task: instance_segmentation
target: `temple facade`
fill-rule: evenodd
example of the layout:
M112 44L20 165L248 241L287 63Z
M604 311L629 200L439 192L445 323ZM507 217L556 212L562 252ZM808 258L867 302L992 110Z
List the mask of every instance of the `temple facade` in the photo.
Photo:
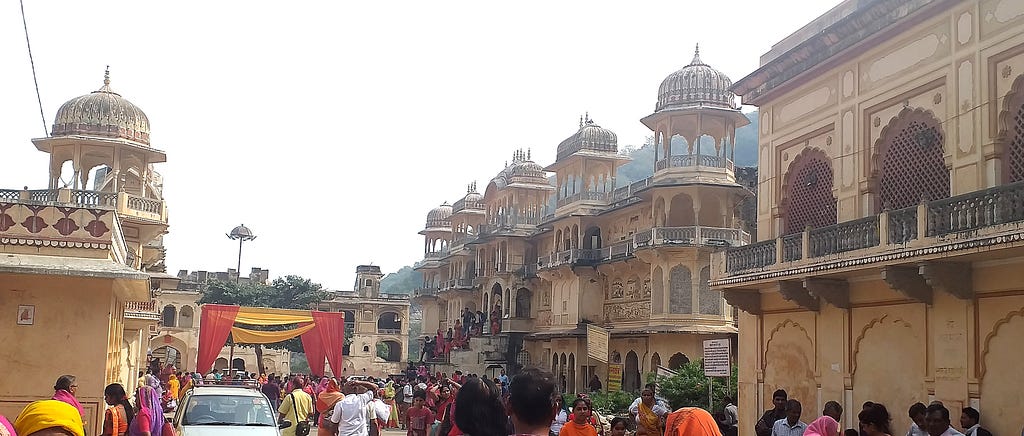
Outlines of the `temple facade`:
M423 332L430 335L455 327L465 308L488 315L484 337L470 339L469 350L455 350L438 364L451 363L464 371L490 375L502 369L512 372L529 363L552 369L566 392L584 392L594 373L607 385L610 367L624 390L638 391L646 374L662 368L675 369L702 356L702 340L735 337L734 309L709 287L711 253L750 242L753 218L741 216L753 196L742 176L754 174L733 164L735 129L749 123L736 104L729 77L706 64L696 52L689 64L665 78L659 89L654 111L640 120L654 135L655 158L649 163L653 176L639 181L620 180L616 170L630 159L619 150L617 135L586 115L558 146L556 160L545 167L533 161L530 150L519 150L480 193L472 183L463 198L429 211L424 229L424 258L415 267L425 275L423 287L415 291L414 300L422 306ZM595 325L610 331L607 362L588 358L586 326Z
M102 394L106 383L121 383L130 391L136 386L137 371L144 368L150 334L160 318L151 298L151 287L165 269L162 239L168 228L168 210L162 194L163 181L153 166L166 161L166 154L150 142L149 120L139 108L112 90L108 73L97 91L69 100L58 109L49 136L31 140L38 150L49 154L48 186L44 189L0 189L0 319L5 327L0 330L0 372L17 376L17 383L0 384L0 414L15 417L28 402L52 396L54 381L62 374L77 375L78 397L86 413L88 433L100 434L104 404Z
M345 332L347 345L343 350L343 376L366 375L381 377L400 373L408 359L410 300L409 294L390 294L380 292L380 281L384 277L379 266L371 265L359 265L356 269L355 283L352 291L329 291L327 298L316 306L316 310L345 313Z
M760 412L771 406L773 389L782 388L804 403L804 410L820 410L824 402L834 399L845 407L844 427L853 427L863 401L883 402L893 415L893 435L910 427L906 411L915 402L941 401L958 417L961 406L979 409L983 425L996 434L1017 434L1024 424L1017 409L1022 400L1019 339L1024 336L1024 18L1024 4L1018 0L917 1L882 0L869 2L848 0L779 43L761 58L761 67L729 88L748 104L760 107L757 242L713 255L710 288L720 291L739 314L739 405L741 434L750 434Z

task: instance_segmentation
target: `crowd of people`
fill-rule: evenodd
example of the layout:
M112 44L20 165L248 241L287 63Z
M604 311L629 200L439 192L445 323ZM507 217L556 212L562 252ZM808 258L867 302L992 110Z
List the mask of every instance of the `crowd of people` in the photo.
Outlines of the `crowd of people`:
M673 411L665 399L656 395L656 385L648 384L628 409L628 416L603 416L595 410L588 394L578 394L572 399L563 397L552 372L530 367L510 378L504 373L489 378L475 374L429 372L424 365L410 365L401 376L382 378L359 376L337 378L331 377L236 374L176 372L172 365L142 374L132 400L121 384L109 384L104 390L105 409L102 436L174 436L174 429L164 417L192 386L207 384L244 383L259 389L273 405L280 421L290 421L281 436L307 436L315 426L317 436L380 436L385 429L403 429L408 436L490 436L511 435L566 436L737 436L738 413L730 397L717 417L702 409L689 407ZM885 405L867 401L858 412L857 425L842 431L843 407L836 401L827 401L819 417L805 423L801 403L780 389L773 393L773 408L765 411L753 428L757 436L892 436L891 417ZM56 380L53 397L29 403L12 423L0 415L0 436L86 436L87 416L77 399L78 383L74 375L62 375ZM963 432L951 426L949 410L939 401L926 405L917 402L907 410L912 423L905 436L993 436L980 425L980 413L971 407L962 408L959 422Z
M495 335L501 332L501 305L496 303L489 316L480 310L475 312L465 307L452 328L448 328L446 332L440 327L434 336L424 336L422 340L423 343L419 361L446 361L452 350L468 350L470 337L482 337L485 333Z
M909 407L908 415L912 423L905 433L900 429L893 429L891 425L892 419L889 411L883 404L869 401L864 403L858 414L855 428L848 428L841 432L845 436L890 436L896 434L910 436L992 436L989 431L980 426L980 413L972 407L964 407L961 411L959 423L963 431L958 431L951 423L950 412L940 401L934 401L927 406L922 403L915 403ZM802 420L802 405L798 400L789 398L785 390L779 389L773 393L773 409L766 410L755 426L756 436L840 436L843 407L835 401L826 401L820 416L808 423Z

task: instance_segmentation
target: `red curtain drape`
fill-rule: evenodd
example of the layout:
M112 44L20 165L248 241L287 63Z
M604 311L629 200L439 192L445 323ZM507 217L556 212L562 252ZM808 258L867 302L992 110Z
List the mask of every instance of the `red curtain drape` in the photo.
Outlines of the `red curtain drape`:
M226 342L239 310L239 306L235 306L212 304L206 304L201 307L200 329L197 362L196 370L205 375L211 370L216 359Z
M317 327L315 330L319 331L323 347L327 360L334 375L340 377L343 372L342 361L343 345L344 347L345 323L344 312L326 312L312 311L312 316Z
M316 328L313 329L301 335L300 337L305 355L307 359L311 374L321 377L324 377L325 359L325 352L322 339L319 330ZM300 323L300 327L310 324L308 323Z

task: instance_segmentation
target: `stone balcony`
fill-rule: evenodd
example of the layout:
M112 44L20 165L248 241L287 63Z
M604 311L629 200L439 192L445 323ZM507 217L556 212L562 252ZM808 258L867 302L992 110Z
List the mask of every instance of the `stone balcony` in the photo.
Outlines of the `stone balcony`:
M659 227L640 231L628 240L597 249L570 249L538 257L537 267L541 270L555 268L565 265L590 265L615 261L633 256L635 251L648 248L692 246L717 247L742 246L750 242L750 234L740 229L699 226L685 226L683 227Z
M998 257L993 251L1024 246L1024 181L928 202L909 208L890 211L821 228L810 228L805 231L730 249L714 255L711 285L719 289L733 288L813 275L842 275L848 272L876 268L886 271L908 267L930 268L927 263L986 252L986 256Z
M116 210L119 216L135 218L166 224L167 220L167 211L165 201L147 198L124 192L112 192L64 189L30 190L26 189L20 190L1 189L0 194L0 201L18 202L24 204L93 207Z
M469 290L471 290L474 288L474 284L475 276L463 277L465 278L453 279L445 282L441 288L442 291Z
M513 317L511 318L506 318L502 320L502 326L501 333L529 333L533 332L534 322L532 318Z

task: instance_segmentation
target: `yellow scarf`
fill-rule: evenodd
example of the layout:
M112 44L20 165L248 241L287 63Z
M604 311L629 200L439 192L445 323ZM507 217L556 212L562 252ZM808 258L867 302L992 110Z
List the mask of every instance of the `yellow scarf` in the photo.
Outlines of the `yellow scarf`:
M651 407L649 407L641 401L638 410L638 423L646 429L648 436L662 436L662 430L660 424L660 420Z

